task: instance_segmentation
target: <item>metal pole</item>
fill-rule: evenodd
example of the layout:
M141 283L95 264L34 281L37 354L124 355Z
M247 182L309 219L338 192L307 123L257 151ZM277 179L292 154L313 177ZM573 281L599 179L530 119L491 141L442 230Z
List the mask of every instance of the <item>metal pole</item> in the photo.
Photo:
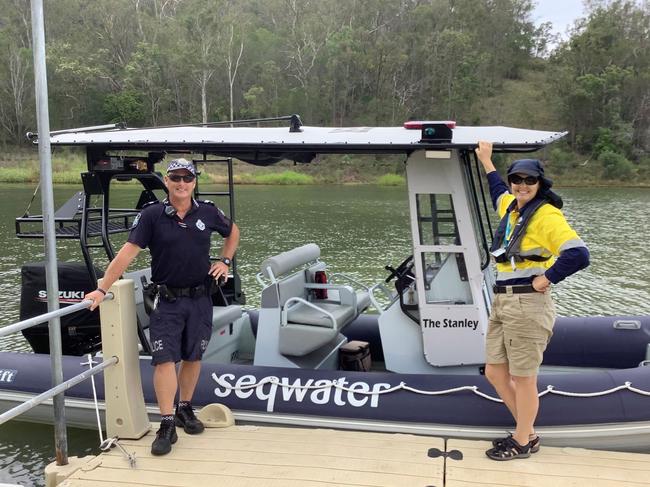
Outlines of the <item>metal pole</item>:
M43 220L43 230L45 245L46 277L48 304L48 311L54 311L59 308L58 297L59 288L58 282L54 214L51 162L50 132L49 119L43 5L43 0L31 0L31 12L37 118L40 170L40 179ZM65 425L64 392L53 397L56 462L60 466L68 464L67 438ZM52 383L54 388L63 382L60 320L57 316L49 321L49 343L50 347Z

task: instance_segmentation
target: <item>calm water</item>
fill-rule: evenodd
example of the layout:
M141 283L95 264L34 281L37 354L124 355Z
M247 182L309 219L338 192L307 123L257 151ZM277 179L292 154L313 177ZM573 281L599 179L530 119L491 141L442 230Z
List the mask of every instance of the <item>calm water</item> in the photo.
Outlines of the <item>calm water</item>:
M385 276L384 265L398 263L411 252L405 188L311 186L307 187L237 187L237 220L243 234L238 256L242 283L250 305L257 306L260 289L254 277L259 270L259 264L268 256L308 242L320 244L323 259L333 267L368 283L374 283ZM564 315L650 314L650 262L645 249L650 233L650 189L566 189L559 191L565 199L565 215L590 247L593 262L589 268L556 287L554 291L558 309ZM42 241L16 239L13 218L23 214L34 188L23 186L10 186L0 194L0 287L3 298L0 302L0 326L18 321L18 305L20 293L20 268L24 263L43 259ZM42 470L53 458L53 430L50 426L28 425L14 422L0 427L0 482L22 483L26 485L42 485ZM69 430L70 455L96 454L99 441L96 432ZM60 242L58 246L59 260L80 260L77 242ZM0 350L29 350L28 346L20 334L0 339ZM120 187L114 192L115 204L130 202L135 191L134 187ZM77 190L73 186L56 189L55 198L60 205ZM32 213L38 212L40 193L33 206ZM117 249L123 241L124 236L113 239Z

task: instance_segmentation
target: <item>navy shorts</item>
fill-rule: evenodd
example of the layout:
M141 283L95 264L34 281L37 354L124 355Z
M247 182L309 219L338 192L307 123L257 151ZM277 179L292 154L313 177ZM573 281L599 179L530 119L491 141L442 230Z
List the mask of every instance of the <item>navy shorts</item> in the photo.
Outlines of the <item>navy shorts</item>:
M181 360L190 361L200 360L209 342L212 331L212 299L206 296L195 298L185 297L177 298L173 303L160 298L156 309L151 313L149 327L152 352L152 366L168 362L177 362Z

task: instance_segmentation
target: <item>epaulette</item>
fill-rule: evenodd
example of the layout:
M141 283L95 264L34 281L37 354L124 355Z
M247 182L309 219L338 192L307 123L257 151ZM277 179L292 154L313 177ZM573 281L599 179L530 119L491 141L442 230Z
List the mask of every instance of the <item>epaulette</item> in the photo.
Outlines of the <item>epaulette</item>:
M161 202L157 200L153 200L145 203L144 204L141 209L143 209L147 207L152 205L161 203Z
M198 200L199 204L200 203L206 204L212 206L216 206L215 203L210 200Z

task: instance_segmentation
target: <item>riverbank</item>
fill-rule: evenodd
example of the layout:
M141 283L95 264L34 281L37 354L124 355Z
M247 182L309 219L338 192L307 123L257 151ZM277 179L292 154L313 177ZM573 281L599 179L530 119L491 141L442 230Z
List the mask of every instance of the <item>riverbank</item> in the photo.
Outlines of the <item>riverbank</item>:
M284 161L265 167L234 160L234 184L253 185L305 185L326 184L400 186L405 185L403 156L374 156L329 155L316 157L309 165ZM650 173L641 169L631 177L620 179L609 179L604 176L605 170L597 161L575 154L569 162L547 164L547 173L555 181L557 186L572 187L650 187ZM35 152L26 151L5 155L0 159L0 183L38 183L40 176L39 163ZM53 179L54 184L81 184L80 174L86 171L85 153L74 150L55 151L52 157ZM213 164L208 165L198 164L201 172L199 184L227 184L227 175L225 165ZM496 163L499 168L504 169L507 163L505 159Z

